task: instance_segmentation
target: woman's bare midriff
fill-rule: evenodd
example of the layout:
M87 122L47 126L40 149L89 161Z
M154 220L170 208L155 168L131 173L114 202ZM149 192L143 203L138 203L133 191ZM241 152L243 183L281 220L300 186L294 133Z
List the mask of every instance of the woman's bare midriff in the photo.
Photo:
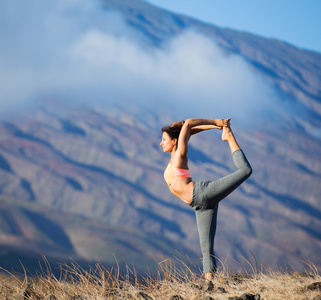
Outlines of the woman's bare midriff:
M181 199L184 202L189 205L192 201L193 193L194 183L191 178L184 178L179 180L178 180L173 183L169 186L170 191L177 197Z

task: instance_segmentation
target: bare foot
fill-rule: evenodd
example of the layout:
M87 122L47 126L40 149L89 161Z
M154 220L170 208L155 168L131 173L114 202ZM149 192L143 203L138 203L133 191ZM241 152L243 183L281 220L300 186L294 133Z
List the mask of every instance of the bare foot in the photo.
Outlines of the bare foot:
M233 134L229 125L227 126L225 126L223 127L222 138L223 141L228 141L230 137L231 138L233 135Z
M222 138L223 141L228 141L228 142L231 152L232 153L240 148L238 144L230 127L229 122L228 125L223 127Z

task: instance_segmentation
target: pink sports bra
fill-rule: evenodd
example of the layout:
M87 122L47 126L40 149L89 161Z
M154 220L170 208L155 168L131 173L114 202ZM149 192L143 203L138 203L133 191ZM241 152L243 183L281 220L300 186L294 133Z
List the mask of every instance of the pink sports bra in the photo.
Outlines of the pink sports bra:
M184 169L173 167L170 162L164 172L164 178L168 185L169 186L174 182L184 178L188 178L190 177L190 173L188 169Z

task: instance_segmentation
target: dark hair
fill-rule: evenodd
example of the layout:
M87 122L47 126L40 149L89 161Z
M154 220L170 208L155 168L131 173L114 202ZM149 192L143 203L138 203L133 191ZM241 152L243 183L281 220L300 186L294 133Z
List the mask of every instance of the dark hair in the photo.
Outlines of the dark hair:
M182 121L178 122L174 122L170 125L169 126L165 126L162 128L162 132L166 132L169 136L172 139L176 138L178 139L180 132L182 127L185 122L186 121Z

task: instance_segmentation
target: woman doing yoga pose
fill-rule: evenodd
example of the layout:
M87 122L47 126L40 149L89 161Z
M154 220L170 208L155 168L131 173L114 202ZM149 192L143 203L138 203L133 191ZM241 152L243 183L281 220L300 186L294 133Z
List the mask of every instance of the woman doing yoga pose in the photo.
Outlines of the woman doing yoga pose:
M207 119L188 119L184 122L176 122L166 127L162 127L162 140L160 144L165 152L171 153L171 158L167 167L164 173L164 177L172 193L195 210L198 231L203 259L203 271L207 280L212 280L216 268L216 264L213 250L217 216L218 203L234 190L251 175L252 171L251 167L239 146L230 127L230 119L217 119L213 120ZM191 135L198 133L202 131L215 128L222 129L222 140L228 142L234 163L237 169L236 171L224 177L214 181L205 181L193 182L188 168L188 160L187 156L188 150L188 142Z

